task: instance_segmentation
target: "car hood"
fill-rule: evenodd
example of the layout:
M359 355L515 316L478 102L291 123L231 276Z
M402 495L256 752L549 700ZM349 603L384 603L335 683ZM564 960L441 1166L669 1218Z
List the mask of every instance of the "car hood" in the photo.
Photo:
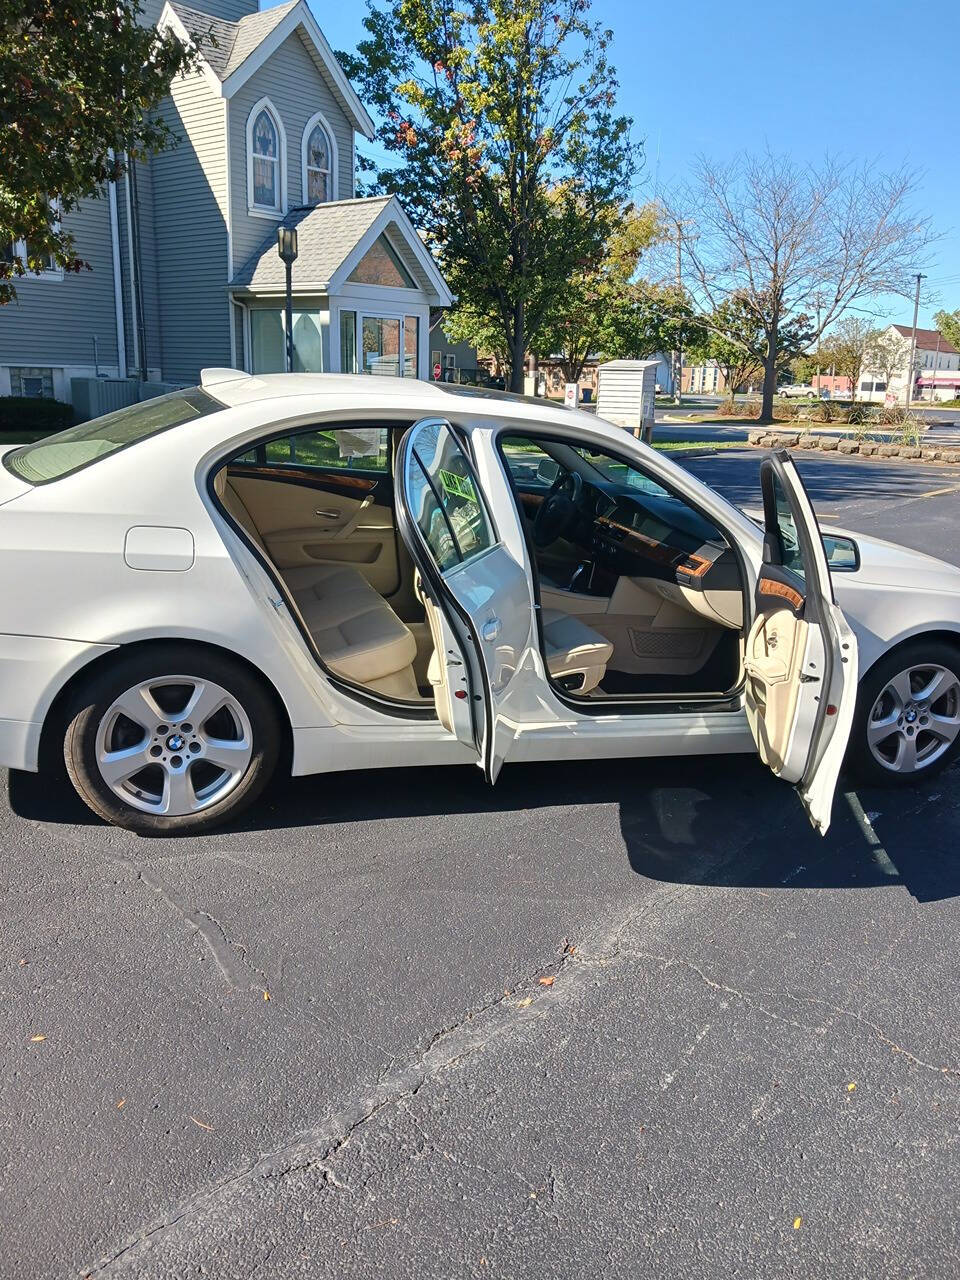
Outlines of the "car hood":
M851 538L860 550L860 566L856 573L857 580L871 584L902 589L917 589L946 591L960 594L960 567L900 545L825 524L822 528L825 534Z

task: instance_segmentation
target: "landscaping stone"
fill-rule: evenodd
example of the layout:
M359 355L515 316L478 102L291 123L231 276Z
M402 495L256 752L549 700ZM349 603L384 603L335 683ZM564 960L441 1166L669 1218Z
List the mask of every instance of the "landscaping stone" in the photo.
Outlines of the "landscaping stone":
M948 448L940 451L940 460L949 463L956 463L960 462L960 450L953 448Z
M870 456L876 454L879 446L876 442L869 441L865 441L860 444L859 452L861 456Z
M942 457L942 452L940 449L931 447L923 447L921 450L921 457L925 460L938 460Z
M914 446L901 446L899 449L899 456L904 458L917 459L921 459L921 448Z
M839 442L836 437L825 436L821 438L819 448L824 451L834 451L838 449Z
M858 453L860 449L860 445L858 441L851 439L841 439L838 444L837 448L839 453L848 454L854 454Z
M777 444L784 447L795 447L799 439L799 432L782 432L777 434Z
M763 430L753 429L748 432L748 442L752 445L757 445L761 443L765 433Z
M882 444L878 446L878 456L883 457L894 457L899 456L900 446L895 444Z

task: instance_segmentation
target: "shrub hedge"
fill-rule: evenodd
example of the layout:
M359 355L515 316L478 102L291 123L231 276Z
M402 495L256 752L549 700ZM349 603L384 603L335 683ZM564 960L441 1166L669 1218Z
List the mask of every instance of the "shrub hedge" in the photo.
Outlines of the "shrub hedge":
M75 420L74 409L70 404L47 398L0 396L0 432L14 434L22 431L55 433L73 425Z

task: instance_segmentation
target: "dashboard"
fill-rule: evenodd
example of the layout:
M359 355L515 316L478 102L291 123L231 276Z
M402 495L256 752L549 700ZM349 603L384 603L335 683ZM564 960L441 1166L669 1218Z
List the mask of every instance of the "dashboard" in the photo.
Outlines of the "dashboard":
M741 574L735 555L717 528L685 503L661 492L651 493L612 483L604 487L585 483L581 506L582 518L571 539L591 555L592 566L590 594L610 595L619 576L644 580L663 598L697 613L719 626L741 628L743 613Z

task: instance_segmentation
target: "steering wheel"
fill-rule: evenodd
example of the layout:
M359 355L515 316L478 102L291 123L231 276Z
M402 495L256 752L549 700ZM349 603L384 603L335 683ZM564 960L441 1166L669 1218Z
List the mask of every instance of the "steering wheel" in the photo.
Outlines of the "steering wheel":
M575 522L579 514L579 506L584 483L579 473L560 471L536 515L532 533L534 544L539 548L544 548L566 533Z

